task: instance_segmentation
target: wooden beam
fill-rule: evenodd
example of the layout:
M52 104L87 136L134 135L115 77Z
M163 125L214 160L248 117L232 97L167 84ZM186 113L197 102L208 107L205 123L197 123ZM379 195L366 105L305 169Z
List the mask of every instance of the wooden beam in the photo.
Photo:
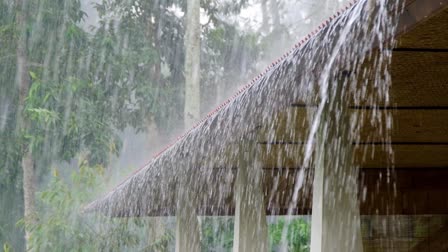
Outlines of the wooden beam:
M404 167L448 167L448 145L399 145L393 146L394 156L393 164L390 158L390 153L382 148L369 145L370 146L364 146L356 149L356 160L360 166L365 168L388 167L390 164L397 168Z
M421 0L416 2L412 5L409 5L405 10L400 20L400 35L398 38L398 47L411 48L447 48L448 40L448 35L446 32L446 25L448 21L448 9L446 9L448 2L447 0Z
M421 143L436 142L443 143L448 142L448 111L448 107L401 107L379 108L379 113L383 113L381 123L371 124L373 112L363 111L370 108L360 108L356 107L351 109L352 115L364 116L363 126L360 130L360 141L365 142L377 142L384 141L384 131L387 127L387 123L386 114L389 114L392 120L391 123L392 127L389 133L391 142L423 142ZM294 107L286 110L278 116L276 120L265 126L260 130L258 138L258 143L299 144L305 142L308 135L308 128L307 109Z
M448 53L442 52L427 52L395 51L393 53L391 66L392 82L390 93L390 104L396 107L407 106L448 107L448 99L445 99L448 95L447 81L448 77ZM438 40L434 37L430 38L434 40ZM435 34L435 36L440 36Z
M368 168L387 167L392 164L395 168L406 167L448 167L448 145L441 143L436 145L430 144L429 145L412 143L408 144L404 144L392 146L394 157L382 146L374 145L363 145L355 147L355 158L356 164L360 167ZM300 167L303 163L303 145L261 145L262 155L261 159L264 167Z

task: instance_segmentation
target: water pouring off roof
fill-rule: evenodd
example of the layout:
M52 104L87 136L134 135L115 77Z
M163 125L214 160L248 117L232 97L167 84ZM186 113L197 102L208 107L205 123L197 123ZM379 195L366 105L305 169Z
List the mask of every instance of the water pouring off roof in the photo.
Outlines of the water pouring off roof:
M354 2L328 19L251 81L223 104L211 112L190 130L156 156L145 166L103 197L85 207L86 212L96 211L112 216L174 215L176 211L176 203L183 190L192 190L198 194L198 214L231 214L234 208L233 195L235 172L240 166L239 156L254 145L260 149L260 158L264 172L265 196L269 199L266 208L270 214L310 212L310 190L312 175L307 168L315 162L313 123L321 123L314 118L322 102L332 102L332 86L344 77L346 84L340 94L344 103L352 112L351 117L353 135L349 138L355 147L354 165L361 167L393 167L406 166L414 161L402 161L402 156L408 145L404 142L395 149L395 161L390 159L395 133L389 124L395 119L384 113L395 108L400 109L401 103L409 109L420 106L412 98L400 91L408 88L400 85L400 60L402 55L398 56L395 64L389 65L392 56L412 45L413 31L419 30L419 25L428 25L439 16L446 15L446 2L416 0L401 4L380 1L376 4L366 1ZM444 98L429 100L427 105L433 104L446 106ZM393 49L393 38L398 38L400 44ZM301 195L301 199L291 202L294 196ZM448 92L439 83L440 92ZM446 160L439 160L444 165ZM423 97L420 102L427 101Z

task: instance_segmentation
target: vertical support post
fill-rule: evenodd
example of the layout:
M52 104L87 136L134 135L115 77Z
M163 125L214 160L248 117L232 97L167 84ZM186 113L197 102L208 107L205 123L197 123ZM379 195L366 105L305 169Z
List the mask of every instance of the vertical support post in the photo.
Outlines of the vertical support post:
M268 252L268 232L263 192L262 175L262 168L261 163L257 157L257 147L251 144L250 150L241 153L238 164L238 169L235 184L235 200L236 204L235 211L234 237L233 252Z
M161 217L155 216L157 217L151 217L150 230L149 228L148 236L148 240L149 244L154 244L160 241L166 233L165 221L165 217ZM155 252L162 252L164 248L156 248L152 251Z
M199 224L196 213L195 209L192 208L191 204L184 204L182 210L178 210L179 214L176 215L176 238L175 252L196 252L201 251L200 240Z
M197 173L198 169L193 164L197 163L192 158L191 164L183 169L184 173L180 175L180 184L178 194L176 217L176 234L175 238L176 242L175 247L175 252L197 252L201 251L200 238L200 227L197 214L198 198L198 194L199 192L196 183Z
M333 87L329 87L328 100L323 102L323 107L319 129L316 136L315 166L313 186L312 224L311 231L311 252L326 252L337 251L354 252L363 251L360 221L359 205L357 196L358 182L358 168L353 165L353 152L350 122L350 117L347 104L343 103L346 95L342 92L344 83L340 82Z

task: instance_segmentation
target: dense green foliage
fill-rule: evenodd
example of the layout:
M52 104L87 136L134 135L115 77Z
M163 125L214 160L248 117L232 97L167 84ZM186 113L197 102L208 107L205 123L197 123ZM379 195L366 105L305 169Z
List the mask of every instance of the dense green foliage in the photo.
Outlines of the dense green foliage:
M121 145L120 132L127 128L143 132L152 126L165 136L183 123L183 104L184 18L169 10L173 6L185 12L185 1L138 1L108 0L98 1L95 7L99 14L99 25L90 31L82 26L87 14L81 8L81 0L29 0L24 11L19 13L13 0L1 0L0 8L0 243L5 251L23 251L23 208L23 197L21 159L26 145L30 146L37 175L37 221L28 224L32 232L29 246L40 251L92 251L96 250L113 251L139 250L152 251L168 248L174 239L169 228L158 240L149 242L145 234L152 224L149 220L113 220L100 216L84 216L81 210L83 205L94 197L104 186L111 171L107 169L112 158L120 153ZM255 62L262 52L263 43L260 34L250 30L243 30L225 18L238 13L246 5L246 0L221 3L205 0L201 4L209 22L202 25L201 66L201 100L203 113L208 112L208 107L216 103L255 72ZM26 32L27 62L31 83L24 110L18 112L18 90L16 80L16 46L20 36L17 14L27 15ZM232 248L232 220L220 221L205 217L203 224L203 247L206 252L219 245L226 249ZM24 131L18 131L17 119L22 112L31 126ZM296 229L306 239L306 227L298 225ZM273 231L273 245L278 244ZM274 225L271 230L280 228Z
M78 172L73 172L69 180L63 179L59 174L58 170L53 171L53 176L46 190L39 193L38 197L40 205L39 220L31 225L32 235L29 241L32 249L36 251L121 251L125 248L135 246L138 244L140 233L145 231L142 227L139 230L137 221L120 219L110 219L106 217L87 215L82 213L83 203L93 199L95 193L103 180L101 175L104 171L104 168L98 165L94 167L88 167L85 161L82 161Z
M268 227L270 251L278 251L282 242L282 235L286 230L286 237L287 251L296 252L305 252L310 251L310 223L308 217L293 217L285 227L286 223L287 223L284 217L278 217L271 221ZM202 222L202 237L201 239L202 251L232 251L233 247L233 237L234 219L231 217L203 217Z
M203 252L210 251L232 251L233 245L233 232L234 222L232 217L204 217L201 222L201 229L202 233L201 242L201 248Z
M46 189L38 194L39 204L40 204L39 221L30 225L33 232L30 241L33 248L38 251L165 251L173 247L174 239L174 223L165 223L166 227L165 232L162 236L155 240L147 239L153 224L151 220L146 218L118 219L111 219L106 216L88 214L84 214L82 210L86 203L94 199L99 188L104 187L104 168L99 165L92 167L88 166L86 160L79 160L80 166L78 171L73 173L67 178L62 177L59 169L53 170L52 178ZM201 217L201 239L202 251L232 251L233 241L233 217ZM287 227L287 237L288 251L301 252L309 251L310 231L309 220L299 217L294 217ZM285 219L281 217L269 223L269 235L271 251L276 251L280 243L285 226Z
M302 218L295 218L289 222L285 231L286 220L282 218L275 223L269 225L270 241L273 248L277 247L281 243L283 234L286 230L286 236L288 251L295 252L305 252L310 251L310 237L311 233L310 224L309 220Z
M102 54L97 55L90 53L92 50L101 52L103 48L94 50L89 34L78 26L85 14L80 10L80 1L48 1L29 1L22 15L27 15L28 22L27 31L27 62L31 79L30 88L23 113L30 125L25 132L17 131L16 118L21 111L17 111L18 97L15 82L15 63L14 50L4 51L14 56L6 55L6 60L1 62L10 71L2 73L1 86L6 98L2 101L2 108L7 107L4 126L1 132L0 148L4 157L0 161L0 173L6 173L1 178L0 185L8 195L2 196L2 200L15 199L4 204L12 204L7 211L13 213L22 213L21 205L13 201L21 199L21 168L20 161L24 146L30 146L38 181L43 181L54 164L63 161L70 161L81 153L87 157L88 163L106 165L111 155L118 153L120 145L116 130L125 127L128 121L121 120L122 114L118 112L117 106L125 106L124 103L114 106L117 100L110 95L114 90L105 77L93 73L102 71L96 61L101 61ZM2 10L7 18L2 27L2 40L13 49L18 37L17 25L14 21L17 11L12 3L3 2ZM13 230L14 222L17 218L5 219L5 226ZM24 243L16 239L23 235L19 234L12 238L18 246ZM87 58L93 62L90 66L84 64ZM4 239L2 234L0 240Z

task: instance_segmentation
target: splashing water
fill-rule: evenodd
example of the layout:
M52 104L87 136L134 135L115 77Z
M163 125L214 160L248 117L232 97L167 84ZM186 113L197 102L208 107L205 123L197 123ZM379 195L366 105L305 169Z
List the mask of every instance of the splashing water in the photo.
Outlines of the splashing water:
M90 205L87 209L96 209L110 216L170 215L198 209L198 215L210 215L231 214L233 210L232 197L236 170L247 164L244 160L254 160L251 156L241 154L255 148L259 151L255 155L262 163L254 167L246 167L253 176L256 169L278 169L272 187L264 189L270 211L274 213L286 203L289 218L307 204L301 200L309 197L315 165L324 159L335 164L344 164L352 167L345 176L344 181L356 188L360 160L354 160L350 153L359 147L364 153L364 159L375 154L374 147L362 144L368 142L380 142L389 155L389 168L393 168L393 153L389 144L391 123L390 115L378 107L389 105L389 91L391 79L388 67L391 61L391 50L397 27L399 13L402 8L401 2L388 3L384 1L360 1L340 16L332 18L266 70L263 75L257 77L230 100L211 113L195 127L143 168L103 198ZM283 128L282 137L292 139L303 139L296 143L290 143L278 138L278 128L284 123L279 115L284 115L286 122L304 122L304 131L297 131L296 125ZM293 113L285 113L293 105L305 109L306 113L299 116ZM366 135L361 130L366 122L377 130ZM287 181L286 190L280 182L282 175L288 177L295 173L295 179ZM187 199L192 205L188 207L173 209L178 203ZM254 175L247 186L259 183L262 177ZM371 108L367 110L355 110L356 113L346 114L348 108ZM246 203L255 206L255 198ZM325 191L325 195L336 192Z
M389 90L391 83L389 69L402 1L373 1L361 0L348 6L324 22L234 95L139 170L104 196L86 206L82 212L97 212L95 222L73 218L76 225L92 225L94 230L102 230L101 220L110 219L114 222L120 217L177 216L190 227L198 228L198 216L238 215L239 211L247 215L247 224L255 228L255 235L264 236L265 205L268 215L286 215L281 234L281 250L288 251L289 228L298 214L310 214L312 196L326 198L325 207L336 207L341 198L356 195L358 188L358 173L364 161L371 159L380 151L387 152L387 178L392 184L391 171L394 159L389 130L393 127L390 112L379 108L390 106ZM46 126L39 133L45 138L42 149L51 165L68 160L72 162L77 151L82 153L87 144L97 141L105 144L113 152L119 148L112 139L117 131L152 123L157 120L155 115L143 122L123 122L127 120L140 120L136 112L128 117L107 119L97 124L96 117L109 118L100 113L116 113L120 110L138 111L143 104L162 103L160 117L168 117L172 104L165 100L160 87L166 88L168 95L178 95L170 84L183 82L182 70L170 63L154 64L148 58L161 56L160 62L182 62L182 48L177 41L170 47L154 43L147 49L146 40L140 41L134 35L143 31L147 37L160 42L181 40L183 25L178 9L167 8L163 18L145 20L145 30L124 21L127 14L134 21L145 15L143 10L152 10L152 2L143 9L144 1L137 1L130 10L112 9L110 13L104 10L103 17L90 17L105 23L95 25L90 33L81 33L77 26L83 17L72 11L85 2L74 1L73 5L64 3L62 14L54 19L48 6L39 4L29 41L31 74L33 84L31 93L48 92L51 105L31 98L27 101L39 107L30 111L45 117ZM0 134L6 129L11 112L15 105L9 105L9 98L0 102ZM61 158L59 150L71 149L65 136L81 137L72 152ZM321 192L314 189L317 176L324 176ZM347 227L360 220L342 219L349 217L343 215L339 221ZM105 105L90 96L114 97ZM119 241L118 237L106 237L106 247ZM123 87L133 90L129 98L123 98ZM53 131L58 120L62 121L61 132ZM65 192L70 191L56 182L57 189ZM168 226L176 226L175 219L170 217ZM230 81L239 80L243 76L231 76ZM218 221L212 225L214 229L222 228ZM98 163L115 162L112 160L94 160ZM213 73L213 78L221 78L223 73ZM159 99L146 98L145 91ZM59 110L53 115L51 109L54 104ZM105 154L92 152L84 155L91 156ZM127 227L137 229L138 221ZM231 54L238 54L241 50L233 48ZM225 229L236 227L240 219ZM102 50L97 51L88 43L94 44ZM142 50L137 52L130 50L132 46ZM62 89L55 83L67 83ZM254 195L261 190L262 198ZM103 110L88 110L98 106ZM277 51L278 47L273 45L271 51ZM35 59L43 59L38 63L31 62ZM77 56L77 51L83 51L82 56ZM176 124L175 118L167 123ZM237 198L244 198L244 205ZM354 247L350 240L347 247ZM50 31L58 25L58 31ZM45 159L39 167L46 165ZM373 130L365 132L366 127Z

